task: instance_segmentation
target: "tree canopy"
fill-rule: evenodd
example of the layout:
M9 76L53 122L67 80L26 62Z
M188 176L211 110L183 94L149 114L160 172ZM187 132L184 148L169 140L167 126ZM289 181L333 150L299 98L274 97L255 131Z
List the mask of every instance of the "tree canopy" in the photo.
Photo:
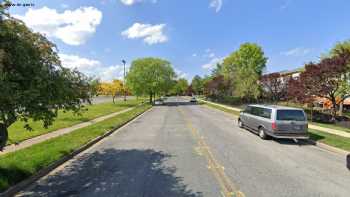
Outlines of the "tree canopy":
M248 98L252 97L257 98L260 93L259 85L257 82L266 66L267 59L264 55L264 53L261 47L254 43L243 43L237 51L233 52L231 55L224 59L222 67L222 73L226 79L230 79L233 83L236 96Z
M84 102L90 102L90 99L95 92L95 87L91 80L76 70L72 70L62 67L55 45L42 35L38 33L34 33L29 29L20 21L3 15L3 9L0 13L1 17L0 24L0 87L1 91L0 98L0 116L1 146L6 142L7 134L7 128L17 120L27 121L30 117L35 121L42 120L45 127L51 124L60 109L78 112L81 108ZM30 125L27 124L25 128L30 129Z
M186 94L189 87L188 82L186 79L182 78L181 78L177 80L176 83L173 88L173 93L179 95L184 95Z
M192 89L194 92L194 93L198 95L203 94L204 86L203 80L200 76L196 75L192 80L191 85Z
M290 82L288 93L290 96L302 102L309 102L316 96L329 99L333 105L332 112L333 120L335 119L337 103L341 102L350 96L349 73L350 51L345 50L341 50L337 55L322 59L319 63L310 63L305 66L305 71L300 74L300 78L292 80Z
M286 98L287 93L288 81L290 80L286 79L283 79L283 76L278 72L274 72L276 73L271 73L261 76L260 80L260 84L262 85L263 92L265 93L264 96L269 99L276 102Z
M131 65L130 69L126 77L126 84L131 90L134 94L139 96L142 95L150 95L150 102L152 102L152 98L156 95L163 94L167 93L171 88L173 84L173 81L176 75L171 65L168 61L162 59L149 57L150 58L143 58L134 60Z

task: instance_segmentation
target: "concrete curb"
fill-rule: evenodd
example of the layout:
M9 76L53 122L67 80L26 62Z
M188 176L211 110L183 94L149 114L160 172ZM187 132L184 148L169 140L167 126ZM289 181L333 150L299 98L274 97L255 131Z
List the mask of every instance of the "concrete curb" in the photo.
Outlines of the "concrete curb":
M309 139L305 141L307 142L307 143L318 147L325 150L335 153L347 156L348 155L350 155L350 152L339 148L328 145L324 143L315 141L311 139ZM208 107L212 109L217 110L237 119L238 117L238 116L226 112L209 106Z
M28 186L32 184L36 181L50 173L51 171L60 166L74 157L80 153L86 150L105 138L117 131L117 132L133 122L149 111L152 110L152 106L151 108L138 115L134 117L130 120L100 136L97 137L81 147L69 154L56 161L47 167L40 170L35 174L28 178L11 187L5 191L1 193L0 192L0 197L11 197Z
M347 151L339 148L328 145L324 143L315 141L311 139L307 140L306 142L310 144L318 147L325 150L335 153L340 154L346 156L350 154L350 152Z

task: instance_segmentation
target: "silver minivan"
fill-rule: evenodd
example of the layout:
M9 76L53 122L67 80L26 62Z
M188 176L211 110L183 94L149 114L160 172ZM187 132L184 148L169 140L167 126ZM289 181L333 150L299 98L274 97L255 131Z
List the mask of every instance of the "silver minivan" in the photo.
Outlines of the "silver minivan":
M239 127L249 129L258 134L262 139L266 139L270 136L276 138L303 139L308 139L309 137L307 132L308 130L308 126L307 117L305 113L302 109L281 106L269 105L248 105L245 110L240 112L238 123Z

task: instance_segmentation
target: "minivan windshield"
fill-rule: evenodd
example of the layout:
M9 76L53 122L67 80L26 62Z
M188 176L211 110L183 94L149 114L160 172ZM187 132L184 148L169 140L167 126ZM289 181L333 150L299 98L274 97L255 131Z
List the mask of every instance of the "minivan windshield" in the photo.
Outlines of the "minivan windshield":
M306 119L303 111L299 110L277 110L277 120L292 121L305 121Z

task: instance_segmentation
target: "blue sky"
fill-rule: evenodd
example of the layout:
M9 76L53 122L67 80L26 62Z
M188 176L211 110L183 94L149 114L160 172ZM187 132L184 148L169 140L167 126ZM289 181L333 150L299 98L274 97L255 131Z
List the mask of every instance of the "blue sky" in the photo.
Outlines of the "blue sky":
M34 3L33 7L14 6L9 10L12 14L26 22L32 29L46 34L58 47L60 55L65 66L79 69L89 75L95 75L104 80L121 77L122 70L121 59L125 59L129 63L136 58L149 56L160 57L171 61L179 75L191 79L195 74L204 75L210 73L213 64L228 55L239 47L243 42L254 42L262 46L265 54L269 59L266 72L271 72L298 68L307 62L317 60L322 53L326 53L337 41L342 41L350 38L350 1L346 0L211 0L78 0L71 1L57 0L27 0L25 1L12 1L15 3L19 2Z

